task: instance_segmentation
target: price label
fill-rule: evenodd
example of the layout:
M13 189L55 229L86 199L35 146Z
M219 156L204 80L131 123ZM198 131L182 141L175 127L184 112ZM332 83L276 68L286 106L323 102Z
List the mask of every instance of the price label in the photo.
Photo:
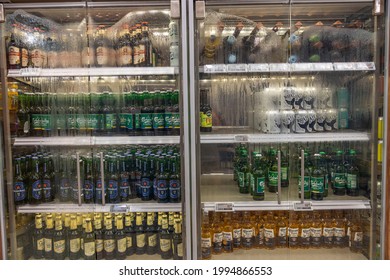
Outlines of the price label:
M313 69L313 64L311 63L294 63L296 64L291 64L291 71L300 71L298 72L312 71Z
M125 205L111 205L110 210L112 212L117 212L124 213L128 212L128 207Z
M270 64L270 71L273 72L289 72L290 70L290 65L286 63L278 63L274 64Z
M234 203L229 203L229 202L227 203L216 203L215 206L215 210L216 212L225 211L234 211Z
M372 62L365 62L363 63L358 63L358 67L357 65L358 70L367 70L372 71L376 69L375 66L376 65Z
M313 71L332 71L334 70L333 65L332 63L312 63L312 67Z
M248 72L269 72L270 68L269 70L269 65L267 64L248 64L247 67Z
M226 72L226 65L222 64L216 64L214 65L205 65L204 68L204 72L207 73L221 73Z
M356 70L357 66L357 64L355 63L334 63L334 70L337 71L351 71Z
M248 135L235 135L234 138L236 142L248 142Z
M305 203L296 202L298 203L294 203L294 211L311 211L313 210L312 205L312 203L310 202L303 202Z
M24 68L20 70L20 75L23 76L37 76L41 75L41 73L42 69L40 68Z
M245 64L231 64L227 65L227 72L247 72L247 65Z

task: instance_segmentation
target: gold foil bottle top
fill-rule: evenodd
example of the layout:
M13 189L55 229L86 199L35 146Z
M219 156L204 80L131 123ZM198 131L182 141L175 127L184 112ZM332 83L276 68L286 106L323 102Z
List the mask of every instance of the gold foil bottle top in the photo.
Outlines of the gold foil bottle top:
M49 229L53 229L54 227L53 222L53 218L51 214L49 215L47 215L46 220L46 228Z
M92 233L92 222L90 218L87 218L86 221L86 227L85 232L88 233Z
M63 226L62 228L62 218L61 216L57 216L55 220L55 230L59 231L62 230Z
M43 215L39 214L35 216L35 225L36 229L42 229L42 216Z
M77 228L77 221L75 216L71 216L70 221L70 229L72 230L76 230Z

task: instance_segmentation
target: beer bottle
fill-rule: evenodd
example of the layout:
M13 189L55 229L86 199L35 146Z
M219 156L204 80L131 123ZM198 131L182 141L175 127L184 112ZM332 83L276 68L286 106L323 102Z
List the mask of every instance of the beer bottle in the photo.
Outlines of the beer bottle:
M239 218L239 216L237 212L234 212L232 218L232 223L233 231L232 229L233 234L233 238L232 242L233 244L233 248L241 248L242 232L241 224Z
M119 133L122 134L127 135L128 129L128 125L130 125L130 131L132 128L133 122L132 118L132 114L129 113L130 107L129 109L130 104L129 100L130 94L128 93L122 93L124 94L120 94L120 101L121 106L119 116L118 115L119 121Z
M71 218L69 213L67 213L65 214L64 223L64 232L66 240L66 257L69 257L70 249L70 237L69 239L70 234L70 230Z
M119 189L120 193L119 195L122 202L128 201L131 196L129 173L127 170L131 170L126 166L126 157L124 156L120 156L119 159L120 168L119 172L120 181L120 185Z
M244 26L242 22L238 22L236 26L233 34L225 37L223 40L224 59L224 63L227 64L236 63L239 61L239 57L238 49L235 45L238 37L240 33Z
M42 95L41 93L41 105L41 112L42 112L40 121L41 123L41 129L44 137L48 137L51 136L52 129L54 123L52 118L51 103L51 97L52 96L47 93L43 93Z
M253 185L254 183L253 193L252 198L253 196L253 200L264 200L264 194L266 183L266 172L264 164L263 166L261 160L262 155L260 154L256 154L256 156L254 160L253 173Z
M209 93L209 89L201 89L200 92L200 120L200 132L211 132L212 130L212 109L210 105Z
M276 246L279 247L283 248L288 246L287 235L287 223L285 213L282 211L278 213L279 214L275 217L277 218L276 221L277 237Z
M70 226L69 237L68 235L69 241L69 259L71 260L75 260L80 259L81 255L81 234L77 226L77 222L75 214L71 216Z
M118 181L117 166L116 161L116 157L110 157L112 158L108 158L108 174L106 175L108 179L107 198L107 203L118 203L120 200L119 196Z
M115 133L117 126L117 117L114 110L115 102L113 95L108 92L104 92L102 95L102 105L103 121L102 126L104 135L111 135Z
M347 240L346 242L347 227L345 219L344 219L342 210L336 210L335 212L334 227L333 225L334 231L334 246L337 247L342 247L340 248L346 247Z
M104 237L104 247L103 245L105 259L111 260L114 259L115 255L116 244L115 239L113 227L112 220L111 216L109 216L105 224Z
M137 136L141 135L141 119L140 115L141 111L140 100L140 95L133 91L134 92L131 92L129 97L130 99L130 106L129 110L132 116L133 121L132 125L128 124L128 128L128 132L130 136ZM130 125L133 129L129 129Z
M96 57L95 61L96 63L96 67L101 67L108 66L109 62L109 52L108 41L106 37L106 33L105 28L103 25L98 27L98 36L95 41L95 53Z
M173 156L172 159L172 168L171 173L169 179L169 201L173 203L177 203L181 201L181 183L179 165L180 158L179 156L177 157Z
M170 234L172 235L174 232L174 227L175 213L173 212L168 212L168 229Z
M242 155L239 172L238 171L239 187L239 192L242 193L249 193L250 177L250 166L247 155L246 150L244 150Z
M37 204L41 202L42 200L42 188L41 171L38 157L33 157L32 160L32 168L33 168L30 174L29 180L28 193L28 199L30 204Z
M270 162L269 160L268 179L268 184L269 192L276 193L278 189L278 175L279 177L278 170L278 166L276 158L276 150L272 149L271 149L269 154Z
M331 216L331 213L327 211L324 213L323 220L324 220L323 225L323 239L324 247L327 248L332 248L334 244L333 245L334 239L334 221Z
M128 67L132 66L133 62L133 49L131 44L131 40L129 30L129 25L127 24L123 24L122 27L121 37L119 38L118 47L118 54L117 65L123 67Z
M139 255L144 254L146 251L146 238L145 231L143 223L142 213L138 212L136 214L136 226L135 230L136 238L136 254Z
M202 259L211 259L211 255L212 249L211 250L212 244L212 234L208 216L206 212L203 212L202 218L201 235L201 245Z
M352 217L350 231L350 250L353 252L357 253L361 253L363 249L363 229L362 227L360 218L358 213L355 213Z
M276 230L277 228L274 217L274 214L271 210L266 216L264 224L264 244L266 249L275 249L276 245Z
M243 214L242 233L242 248L244 248L246 250L250 249L253 247L254 243L254 233L253 226L250 219L250 213L248 212L244 212Z
M160 168L159 172L156 177L157 181L157 202L162 203L170 202L169 201L169 192L168 187L169 175L166 169L166 162L167 162L166 158L165 158L161 156L160 159L159 164L160 162Z
M147 155L144 155L143 158L142 165L141 184L140 188L141 192L141 200L147 201L152 199L152 193L153 195L152 186L152 181L150 180L151 176L150 169L150 160L149 160Z
M47 259L53 259L53 241L54 229L53 218L51 214L50 214L46 216L46 228L44 234L44 258Z
M314 200L323 200L325 185L325 176L322 169L320 167L319 163L320 159L320 155L318 154L314 154L315 161L311 175L310 181L311 187L310 185L311 195L311 199Z
M323 244L323 224L322 222L320 213L318 211L314 211L313 214L313 221L311 227L311 246L314 248L320 248Z
M153 53L152 55L153 49L152 44L149 38L149 29L148 22L142 22L141 25L142 37L140 42L140 46L143 46L143 61L142 66L150 67L153 66L153 60L152 62Z
M125 225L126 245L127 248L126 251L127 256L130 256L134 254L136 249L136 240L134 224L134 220L135 214L133 213L126 213L125 218Z
M298 220L298 216L296 213L292 212L290 215L290 219L288 231L288 240L289 248L298 248L299 246L299 238L301 230L299 221Z
M79 164L75 155L73 155L71 156L71 160L70 177L69 175L70 181L71 195L71 199L74 203L78 203L78 201L79 195L83 195L81 194L79 194L78 182L77 173L77 164Z
M57 215L55 219L55 229L53 237L53 243L54 251L53 255L55 260L64 260L66 256L66 249L67 251L66 244L66 239L65 232L63 228L62 217L61 215Z
M141 124L140 122L142 134L144 136L152 136L154 135L153 124L153 113L154 113L152 101L152 97L150 93L146 91L145 90L142 94L142 103L140 118Z
M43 201L44 202L49 202L53 201L53 191L52 187L53 183L50 172L49 168L49 157L44 157L43 160L43 166L42 181L43 185L42 189L43 195L42 193Z
M28 107L29 99L31 94L22 93L18 93L18 107L17 114L18 132L18 136L21 137L28 136L30 132L30 118L29 114L30 109Z
M97 215L94 221L95 231L95 239L96 259L99 260L100 260L104 258L104 234L102 228L102 222L101 215Z
M243 37L242 41L243 47L243 62L246 63L254 63L255 61L255 57L253 53L256 49L255 46L255 42L256 36L261 28L264 28L263 24L259 22L260 23L256 23L256 25L248 36Z
M223 218L223 227L222 231L223 237L222 245L223 247L223 251L228 253L233 252L233 228L231 218L227 213L223 213L226 214Z
M347 167L346 174L346 178L347 182L346 187L346 191L347 195L352 196L358 196L359 194L359 170L356 164L356 154L355 150L350 150L349 157L349 166Z
M96 185L95 193L96 191L95 197L95 201L97 204L101 204L102 202L102 197L103 195L106 199L106 191L107 187L106 185L107 179L106 177L104 182L102 179L102 172L101 168L100 159L97 159L96 162L96 182L95 187ZM104 159L106 165L107 162L107 158ZM103 172L105 171L104 169Z
M148 255L152 255L156 253L157 251L157 233L156 229L154 225L154 217L153 213L149 212L148 214L147 212L147 225L145 229L147 245L146 246L146 252Z
M96 254L95 235L92 226L92 222L90 218L86 218L86 225L84 239L84 248L83 255L84 259L89 260L95 260L96 258Z
M162 223L161 230L159 234L160 235L159 239L160 243L160 247L161 255L162 259L171 259L172 257L172 238L171 234L168 229L168 218L166 214L162 214Z
M335 164L334 162L333 179L333 193L336 195L345 195L345 191L347 182L345 176L345 170L342 157L343 157L343 151L339 150L336 153Z
M174 233L172 237L173 257L174 260L182 260L183 258L183 249L182 230L182 226L181 219L177 219L176 221L175 219L175 229Z
M288 187L289 185L289 169L288 158L288 154L283 152L281 152L281 187Z
M153 121L153 125L154 135L158 136L165 135L165 120L164 115L165 113L163 93L160 91L156 91L153 95L154 106Z
M304 199L310 199L311 197L310 183L311 171L308 160L309 160L309 157L307 152L305 152L304 155L305 160L304 173ZM302 179L300 174L301 166L301 162L299 157L299 162L298 167L299 165L298 176L298 184L299 198L301 198L301 185Z
M123 217L122 215L118 215L116 218L116 230L115 234L116 240L116 258L119 259L125 259L126 257L127 245L127 241L125 232L123 224Z
M21 51L19 45L15 39L15 37L14 33L15 32L11 33L10 39L8 43L7 49L8 53L8 69L20 69L21 67ZM14 30L16 29L14 24Z
M255 247L258 248L264 248L265 244L264 245L265 240L264 231L264 220L261 214L262 213L259 213L258 220L256 224L256 229L257 235L255 239Z
M21 158L16 158L15 161L15 170L13 183L13 187L14 199L15 205L21 205L26 203L27 202L26 181L25 177L22 170L21 162Z
M44 235L42 221L42 215L38 213L35 217L35 228L33 232L33 255L34 259L42 259L44 256L45 243L44 242Z
M308 248L310 247L311 229L311 220L310 216L306 213L302 215L301 214L300 225L301 228L299 238L300 247L303 248Z
M179 96L179 92L178 90L174 90L172 93L172 115L171 120L172 118L172 124L173 128L172 131L173 135L180 135L180 130L181 124L180 113ZM211 107L209 108L210 112L211 112ZM208 112L205 113L208 115Z
M84 172L83 193L84 202L87 203L93 203L94 201L94 192L95 194L94 180L92 168L92 158L91 156L87 156L84 160L85 171Z
M173 135L173 122L172 118L173 110L173 94L171 90L167 90L162 93L163 95L164 108L165 108L164 116L165 134L168 135Z
M60 158L60 176L59 195L59 199L62 203L63 202L69 201L71 193L70 190L70 183L68 169L68 157L65 155L61 155Z
M328 195L328 191L330 180L329 172L328 170L327 157L325 152L319 152L320 156L320 160L319 165L320 163L320 169L322 169L324 174L324 180L325 178L324 185L324 197L327 197Z

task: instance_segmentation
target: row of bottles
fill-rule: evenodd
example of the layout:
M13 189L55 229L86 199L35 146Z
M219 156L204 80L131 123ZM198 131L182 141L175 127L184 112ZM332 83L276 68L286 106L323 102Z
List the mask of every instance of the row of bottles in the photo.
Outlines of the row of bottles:
M331 189L334 195L338 195L359 196L359 181L360 175L359 168L357 164L356 151L351 148L346 154L340 148L333 155L327 155L324 151L320 151L311 156L308 152L304 153L304 199L321 200L328 196L328 191ZM281 174L279 174L278 169L277 150L272 148L267 151L258 152L254 151L249 155L247 146L240 144L235 148L234 167L234 180L237 182L240 193L250 193L254 200L264 200L266 191L277 193L279 176L281 181L281 186L285 187L289 186L290 179L289 170L289 159L285 152L281 151ZM298 167L298 181L297 185L299 194L301 197L301 158L299 157L296 163Z
M52 259L61 260L68 259L72 260L83 259L91 260L108 259L122 259L134 255L152 255L159 254L162 259L173 259L178 260L183 259L182 224L181 214L173 212L141 212L133 213L123 214L100 213L90 214L71 213L61 214L36 214L34 225L31 225L31 239L33 246L32 255L34 259Z
M278 211L226 212L211 212L203 214L201 237L202 259L209 259L214 255L225 253L230 253L236 250L241 249L247 250L251 249L300 248L344 248L349 247L352 252L361 253L363 250L365 229L364 226L364 220L358 211L349 212L340 210L331 211L297 212Z
M18 93L18 136L61 136L92 135L116 135L120 134L133 136L176 135L180 134L179 90L162 90L158 91L128 92L117 94L107 92L97 93Z
M181 183L180 154L177 146L153 146L149 147L139 146L131 146L121 150L109 150L103 151L103 163L100 154L81 153L79 163L75 154L59 153L53 154L46 152L41 152L29 154L21 154L14 158L14 184L13 189L15 205L19 205L27 203L36 204L57 201L78 203L80 198L82 203L94 203L101 204L104 196L105 203L115 203L126 202L132 199L139 198L144 201L155 200L159 203L177 203L181 201ZM77 172L77 164L80 169L80 179Z
M210 26L206 33L204 47L201 51L202 64L211 64L260 63L266 63L287 62L291 63L304 62L343 62L372 61L372 31L364 29L365 27L362 21L355 22L348 24L337 21L330 26L326 26L321 22L311 26L304 27L300 21L296 22L291 28L284 27L282 22L277 22L275 26L265 27L263 23L259 22L248 22L246 19L245 25L243 21L238 21L234 28L225 28L225 24L221 21L214 25ZM210 18L218 17L222 18L228 15L211 12L206 16L206 21Z

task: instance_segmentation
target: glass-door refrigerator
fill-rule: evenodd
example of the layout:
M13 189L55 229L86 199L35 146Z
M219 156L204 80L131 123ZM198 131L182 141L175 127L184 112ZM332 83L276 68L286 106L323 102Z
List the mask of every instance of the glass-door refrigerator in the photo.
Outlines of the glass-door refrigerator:
M2 73L8 82L2 85L3 92L8 92L8 102L3 109L6 128L5 141L6 189L8 210L7 231L8 259L183 259L190 257L187 210L184 206L189 196L188 171L189 165L184 158L188 144L186 121L187 88L186 61L181 58L186 52L185 29L186 1L161 1L87 2L75 3L48 3L4 4L6 21L1 24Z
M196 241L193 252L193 259L373 259L383 258L381 243L382 220L381 215L381 169L383 134L383 105L384 31L383 7L375 1L215 1L202 1L190 1L189 9L195 12L189 20L190 72L191 113L191 138L196 139L191 148L195 164L191 166L193 176L191 180L196 189L193 198L193 236Z

